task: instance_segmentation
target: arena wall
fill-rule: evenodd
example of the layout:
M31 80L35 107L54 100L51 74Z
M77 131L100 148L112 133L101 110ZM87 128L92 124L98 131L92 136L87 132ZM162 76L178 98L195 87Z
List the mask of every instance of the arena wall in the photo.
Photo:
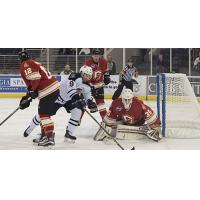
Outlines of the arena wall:
M26 91L26 87L20 75L0 75L0 98L18 98L22 97L25 93ZM138 83L134 85L134 94L143 100L155 100L156 90L156 77L154 76L140 76L136 79ZM117 88L119 81L119 76L117 75L111 75L111 82L109 85L105 86L105 98L110 100L113 94L113 93ZM198 99L199 101L200 99L200 77L194 76L195 77L190 76L192 77L188 77L196 95ZM56 76L59 81L66 77L67 76Z

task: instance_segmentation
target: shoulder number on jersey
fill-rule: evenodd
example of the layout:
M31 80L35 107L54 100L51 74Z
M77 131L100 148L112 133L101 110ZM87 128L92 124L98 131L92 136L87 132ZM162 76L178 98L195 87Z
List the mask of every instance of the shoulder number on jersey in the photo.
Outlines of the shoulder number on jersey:
M69 84L71 88L72 87L74 86L74 81L70 80Z
M153 111L152 111L148 109L148 110L145 111L145 114L146 118L150 118L153 114Z
M32 73L32 72L31 68L28 68L24 70L26 76Z

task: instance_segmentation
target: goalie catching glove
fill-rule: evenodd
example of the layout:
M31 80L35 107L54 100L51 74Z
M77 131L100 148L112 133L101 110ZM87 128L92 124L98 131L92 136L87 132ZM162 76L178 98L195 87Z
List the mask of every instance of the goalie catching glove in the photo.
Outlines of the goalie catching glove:
M98 111L98 109L96 103L94 102L90 99L87 101L88 109L90 109L90 113L93 113Z

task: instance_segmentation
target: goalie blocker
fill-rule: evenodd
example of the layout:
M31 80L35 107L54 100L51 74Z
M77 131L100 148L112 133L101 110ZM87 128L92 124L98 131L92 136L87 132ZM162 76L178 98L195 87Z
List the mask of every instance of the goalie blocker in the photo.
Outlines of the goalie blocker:
M133 92L129 89L124 89L122 93L122 98L117 99L113 101L106 116L105 115L103 126L110 134L118 139L129 139L142 138L147 137L153 140L158 142L162 138L161 131L161 124L160 120L152 109L136 97L133 96ZM95 135L94 140L102 141L107 137L103 130L99 129Z

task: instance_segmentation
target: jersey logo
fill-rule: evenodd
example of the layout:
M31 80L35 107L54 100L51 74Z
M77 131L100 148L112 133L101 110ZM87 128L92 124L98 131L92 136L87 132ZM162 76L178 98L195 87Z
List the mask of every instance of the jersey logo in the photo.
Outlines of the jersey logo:
M122 111L123 109L123 107L119 106L117 106L116 109L116 111Z
M93 76L94 79L96 80L100 80L102 73L101 71L94 71Z
M128 124L133 124L134 122L134 118L128 115L123 115L125 116L122 116L124 122Z

